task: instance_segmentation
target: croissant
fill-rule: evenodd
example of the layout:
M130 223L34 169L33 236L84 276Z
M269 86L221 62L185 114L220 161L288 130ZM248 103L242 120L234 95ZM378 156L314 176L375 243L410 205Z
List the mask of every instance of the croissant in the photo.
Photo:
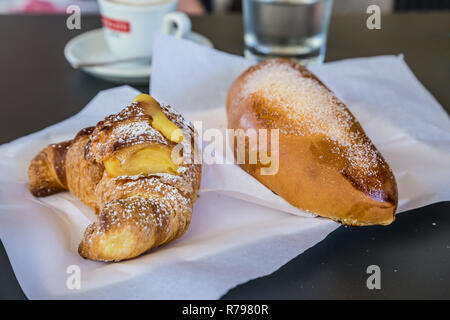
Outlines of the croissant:
M98 214L97 221L88 226L78 249L79 254L84 258L103 261L118 261L135 257L151 249L178 238L186 231L189 225L201 178L201 165L193 163L190 151L182 156L174 157L172 153L179 144L191 146L186 150L192 150L196 140L194 129L182 116L169 106L161 105L149 95L141 94L134 99L132 104L117 114L109 116L95 126L83 129L70 141L50 145L44 149L32 160L28 170L30 191L35 196L42 197L68 190Z
M268 165L259 159L256 163L245 162L240 164L242 168L274 192L296 207L340 222L346 225L369 225L378 224L385 225L393 222L398 200L396 182L390 167L365 133L359 123L348 109L321 81L305 68L287 59L272 59L251 67L236 79L229 89L226 103L228 124L229 129L257 130L266 129L271 133L273 128L279 134L278 147L275 151L278 161L278 170L272 174L265 174L263 170ZM243 149L247 153L254 148L246 141ZM233 140L235 155L239 150L236 136ZM257 150L264 151L264 147L258 141Z

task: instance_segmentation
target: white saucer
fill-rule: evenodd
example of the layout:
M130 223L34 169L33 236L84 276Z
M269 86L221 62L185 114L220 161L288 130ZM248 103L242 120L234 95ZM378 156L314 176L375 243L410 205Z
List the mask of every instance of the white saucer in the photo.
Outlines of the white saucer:
M64 50L64 54L66 58L71 65L77 64L83 61L87 61L91 62L112 60L114 57L108 46L102 29L97 29L89 31L77 36L69 41L66 45ZM111 82L131 84L143 84L148 83L151 72L151 64L143 62L125 62L115 64L82 68L82 70L96 77L104 79ZM211 41L199 33L191 32L184 38L206 46L213 47Z

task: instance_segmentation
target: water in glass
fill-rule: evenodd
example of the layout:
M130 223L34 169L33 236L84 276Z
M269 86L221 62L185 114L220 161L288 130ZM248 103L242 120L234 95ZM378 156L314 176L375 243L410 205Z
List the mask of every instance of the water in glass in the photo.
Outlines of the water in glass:
M245 56L259 60L275 57L287 57L305 64L323 62L326 48L326 40L332 4L332 0L243 0L243 8L245 32L244 37L246 47Z

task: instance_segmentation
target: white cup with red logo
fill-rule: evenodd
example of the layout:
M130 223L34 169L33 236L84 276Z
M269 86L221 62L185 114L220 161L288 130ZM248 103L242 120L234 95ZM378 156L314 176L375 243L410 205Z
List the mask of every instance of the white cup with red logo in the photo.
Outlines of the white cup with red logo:
M155 35L160 32L171 34L177 37L183 37L191 31L191 22L186 14L179 12L175 12L179 0L98 0L106 40L111 51L116 57L121 59L151 57Z

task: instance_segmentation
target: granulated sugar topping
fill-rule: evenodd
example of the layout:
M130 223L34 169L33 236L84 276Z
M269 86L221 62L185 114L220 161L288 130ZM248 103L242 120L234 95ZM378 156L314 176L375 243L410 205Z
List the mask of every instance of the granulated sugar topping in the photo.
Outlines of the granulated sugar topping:
M378 159L377 153L360 130L350 130L356 122L344 105L336 98L334 94L313 77L309 77L306 70L303 74L289 63L285 63L275 60L262 65L247 76L241 95L242 99L252 98L256 102L255 107L260 121L268 128L279 129L281 134L302 135L321 135L338 147L335 151L347 157L352 166L367 169L366 173L370 173L368 169L377 165Z

